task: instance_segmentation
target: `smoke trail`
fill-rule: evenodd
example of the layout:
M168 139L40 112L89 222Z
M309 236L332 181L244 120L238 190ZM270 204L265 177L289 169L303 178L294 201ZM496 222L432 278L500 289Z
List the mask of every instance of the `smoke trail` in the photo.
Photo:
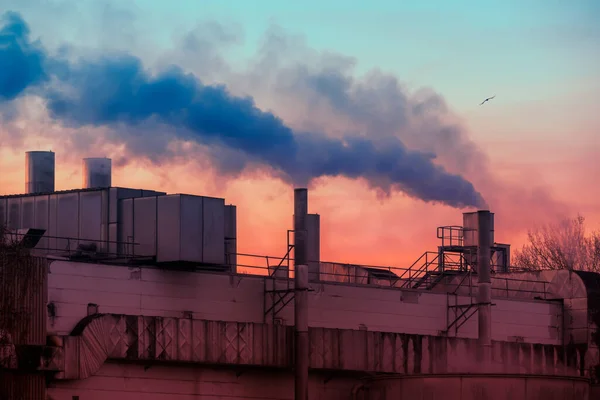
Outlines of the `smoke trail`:
M374 140L352 137L341 139L330 138L320 133L296 133L272 113L259 110L251 97L234 97L223 85L207 86L194 76L174 66L154 77L145 71L139 59L126 55L81 60L76 63L56 62L46 63L46 74L51 76L61 84L46 87L41 91L51 115L66 124L78 127L124 124L134 126L153 120L171 126L179 132L183 127L196 141L210 145L223 145L242 152L252 161L257 161L276 169L289 182L303 185L318 177L327 176L341 176L366 179L370 185L389 191L395 189L426 201L440 202L456 207L484 205L483 199L470 182L458 175L452 174L434 163L432 155L408 150L399 139L391 137ZM24 53L30 45L26 23L11 14L15 41ZM230 161L221 158L217 165L226 171ZM38 82L31 79L23 83L34 84ZM238 166L240 160L232 160L231 164Z
M0 30L0 101L5 100L11 100L17 97L30 86L38 83L45 79L45 73L43 68L43 64L45 60L45 53L36 43L32 43L29 38L29 28L17 13L11 12L6 12L0 20L2 27Z

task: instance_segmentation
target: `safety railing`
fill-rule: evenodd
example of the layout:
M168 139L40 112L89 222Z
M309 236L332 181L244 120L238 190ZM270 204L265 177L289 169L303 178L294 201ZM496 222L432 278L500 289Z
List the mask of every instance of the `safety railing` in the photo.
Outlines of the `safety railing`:
M465 269L465 261L456 256L445 254L444 271L440 271L438 265L438 253L426 252L408 268L343 263L322 261L308 261L309 265L315 265L314 271L318 271L318 277L313 275L311 279L324 282L406 289L426 289L437 280L437 284L443 286L437 291L464 295L477 295L477 281L476 274L470 269ZM265 256L243 253L237 253L237 273L251 275L270 276L274 279L293 279L293 259L288 253L285 257L273 256ZM518 292L523 297L547 299L547 282L504 277L500 275L492 275L492 292L497 296L514 297ZM288 273L274 275L274 270L289 262ZM415 288L415 283L421 279L422 283Z
M441 240L441 246L445 247L447 246L449 247L458 246L456 247L463 246L464 240L464 228L461 226L442 226L437 228L437 238Z
M46 256L72 257L77 256L94 255L94 260L109 259L147 259L153 257L137 254L135 248L140 245L132 240L122 241L118 241L78 238L63 236L49 235L32 230L26 233L11 231L6 231L0 239L5 245L13 245L28 248L34 254Z

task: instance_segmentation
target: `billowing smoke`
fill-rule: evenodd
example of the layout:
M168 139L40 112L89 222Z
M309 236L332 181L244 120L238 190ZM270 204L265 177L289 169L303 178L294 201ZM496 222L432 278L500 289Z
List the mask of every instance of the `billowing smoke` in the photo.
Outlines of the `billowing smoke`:
M45 59L45 53L37 43L32 43L29 39L29 28L24 22L18 14L11 12L6 12L2 19L2 29L0 29L0 101L5 100L12 100L18 96L29 87L43 81L45 77L44 65Z
M126 125L133 127L152 121L173 127L175 132L182 132L202 144L228 147L245 155L249 162L259 162L276 170L282 178L296 185L304 185L316 178L326 176L341 176L366 179L370 185L388 191L399 190L425 201L440 202L456 207L481 206L485 203L472 184L459 175L450 173L435 163L433 154L408 150L399 139L391 136L331 138L322 133L296 132L275 115L258 109L252 97L235 97L222 85L205 85L194 75L184 73L179 67L172 67L157 75L147 73L139 59L128 55L116 55L70 62L49 57L38 44L30 42L28 26L16 13L5 14L5 24L0 34L0 66L8 66L0 77L0 99L11 100L30 89L45 99L50 115L64 124L77 127ZM240 160L219 159L217 166L226 172L230 165L239 168ZM136 145L123 137L128 146Z

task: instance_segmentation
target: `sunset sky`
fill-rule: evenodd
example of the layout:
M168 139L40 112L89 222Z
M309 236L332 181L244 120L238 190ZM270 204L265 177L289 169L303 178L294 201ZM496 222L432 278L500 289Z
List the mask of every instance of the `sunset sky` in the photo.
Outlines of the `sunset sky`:
M9 68L8 53L0 49L0 194L23 192L25 150L55 150L58 190L81 186L81 157L106 156L113 158L113 185L222 197L238 206L238 251L282 256L285 252L286 232L291 226L293 183L310 172L309 212L321 214L323 260L405 266L426 250L436 250L436 226L460 224L462 209L452 202L469 197L469 182L496 214L496 241L521 246L528 228L565 216L584 214L589 229L600 229L600 184L596 181L600 170L600 4L597 0L459 1L274 1L158 0L85 1L0 0L0 13L13 10L30 27L30 40L51 60L63 60L73 72L30 87L11 97L1 92L9 87L3 67ZM230 136L217 144L200 140L197 123L165 111L160 118L146 117L143 100L132 96L127 118L96 109L119 75L94 74L99 59L123 59L124 55L138 57L150 80L176 65L206 85L223 84L233 96L251 96L259 109L283 119L278 132L291 132L305 150L306 164L291 162L286 154L265 153L260 145ZM378 155L392 156L405 147L410 152L415 174L392 182ZM267 142L279 142L279 134L270 136L264 130L276 123L266 117L256 126L252 113L241 124L242 132L264 134ZM465 183L462 190L441 189L448 174ZM63 93L46 89L60 87L81 96L71 103L57 100ZM423 173L433 154L444 175ZM360 138L355 147L335 145L342 138ZM449 205L419 199L439 194ZM344 172L348 177L325 176L316 170ZM370 175L356 179L356 172L364 167ZM160 106L166 109L185 100L177 99ZM496 98L480 107L479 102L494 94ZM340 151L334 158L327 144ZM402 188L410 181L410 197ZM352 149L361 151L346 160Z

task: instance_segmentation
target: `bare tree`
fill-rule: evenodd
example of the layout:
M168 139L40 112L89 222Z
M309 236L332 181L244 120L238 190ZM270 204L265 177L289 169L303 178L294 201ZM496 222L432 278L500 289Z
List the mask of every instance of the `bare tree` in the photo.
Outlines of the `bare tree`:
M528 232L528 242L515 255L515 265L520 268L528 270L557 269L600 271L600 232L596 230L586 235L585 218L579 215L575 218L567 218L557 222L544 225Z

